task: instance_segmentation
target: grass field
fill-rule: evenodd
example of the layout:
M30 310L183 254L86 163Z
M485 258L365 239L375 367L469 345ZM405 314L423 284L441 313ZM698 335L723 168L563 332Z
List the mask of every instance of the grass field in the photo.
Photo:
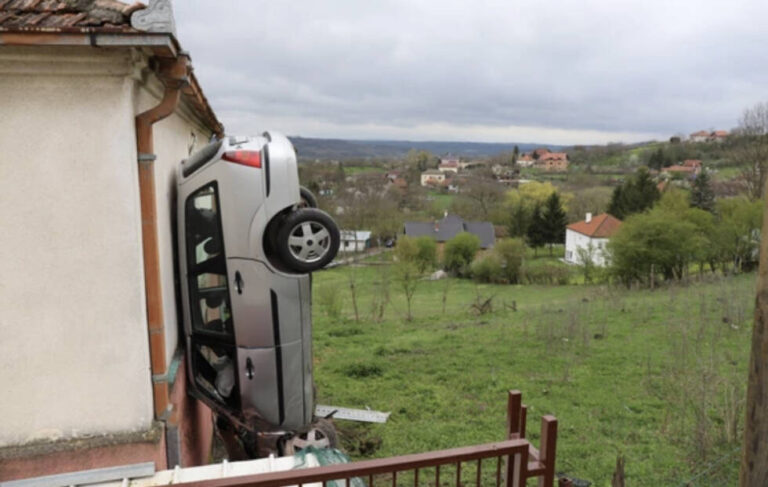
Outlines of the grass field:
M442 193L435 191L429 191L429 197L435 206L441 210L449 210L452 202L456 196L454 193Z
M393 412L387 424L378 425L338 422L346 438L345 445L354 458L388 456L502 440L504 434L506 389L520 389L529 408L529 437L538 443L539 415L552 413L560 420L557 471L604 486L609 484L618 453L626 457L627 486L673 486L697 477L691 485L735 485L739 454L729 456L739 445L750 331L754 278L753 274L652 291L638 291L592 286L523 286L477 285L467 280L423 281L414 294L414 321L405 321L405 299L388 265L338 268L314 274L314 325L315 377L320 403ZM477 300L492 297L493 311L479 316L471 307ZM349 282L355 283L359 321L355 320Z
M371 166L360 166L344 165L343 167L345 175L352 176L369 173L379 173L383 174L387 170L383 167Z

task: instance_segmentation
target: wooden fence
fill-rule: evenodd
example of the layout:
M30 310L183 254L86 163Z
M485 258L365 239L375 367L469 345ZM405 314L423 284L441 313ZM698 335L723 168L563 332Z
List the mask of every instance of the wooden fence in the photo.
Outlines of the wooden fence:
M353 487L352 479L362 479L368 487L413 485L413 487L451 485L458 487L483 487L492 485L496 487L525 487L527 479L539 477L539 487L554 487L554 482L557 421L553 416L542 416L540 449L536 449L525 437L527 408L523 403L520 391L509 391L507 410L507 441L415 454L319 467L179 484L179 487L265 487L306 486L310 484L327 487L333 482L338 486ZM474 478L468 480L466 473L471 469ZM462 467L465 474L462 478Z

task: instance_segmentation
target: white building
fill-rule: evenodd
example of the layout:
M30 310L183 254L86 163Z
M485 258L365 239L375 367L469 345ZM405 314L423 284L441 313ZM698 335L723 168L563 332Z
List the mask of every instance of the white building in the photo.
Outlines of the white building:
M704 142L708 141L710 136L710 132L709 131L701 130L690 134L689 140L692 142Z
M131 5L114 0L75 2L25 2L0 2L0 193L8 204L0 205L2 263L0 338L0 409L3 417L0 432L0 482L19 478L153 461L157 469L207 463L212 434L210 409L186 395L185 362L178 332L173 221L177 169L181 160L224 131L207 102L176 37L170 4Z
M445 173L438 170L427 170L421 174L421 186L437 186L441 185L445 182L446 178Z
M459 161L449 161L447 162L441 162L438 167L438 170L442 172L451 172L455 174L459 171Z
M371 231L340 230L340 235L341 239L340 252L362 252L370 248L371 244L370 240L371 238Z
M587 213L585 220L571 224L566 228L565 261L571 263L582 264L585 257L590 256L595 265L602 267L608 265L608 258L606 247L610 238L620 227L621 221L606 213L592 217L592 213Z

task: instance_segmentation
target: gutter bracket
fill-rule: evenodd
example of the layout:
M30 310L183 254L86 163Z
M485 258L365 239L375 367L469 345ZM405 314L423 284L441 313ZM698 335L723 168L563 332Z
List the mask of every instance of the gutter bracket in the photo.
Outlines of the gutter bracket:
M143 153L139 153L137 158L139 163L143 163L145 164L150 163L156 160L157 156L154 154Z

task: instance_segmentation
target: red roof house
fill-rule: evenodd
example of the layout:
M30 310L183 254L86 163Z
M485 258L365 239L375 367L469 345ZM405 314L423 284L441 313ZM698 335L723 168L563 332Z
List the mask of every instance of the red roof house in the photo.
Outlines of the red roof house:
M586 254L590 256L593 263L599 266L604 266L608 263L609 257L606 250L607 240L614 235L621 225L621 221L609 214L605 213L592 217L591 213L587 213L585 220L568 225L566 229L565 262L583 265Z

